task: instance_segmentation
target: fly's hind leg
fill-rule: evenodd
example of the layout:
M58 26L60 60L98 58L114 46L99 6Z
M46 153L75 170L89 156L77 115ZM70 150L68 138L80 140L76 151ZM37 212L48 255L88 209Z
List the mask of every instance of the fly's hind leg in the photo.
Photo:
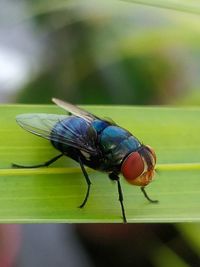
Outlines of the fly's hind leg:
M84 199L82 203L79 207L79 208L83 208L85 205L88 199L90 191L91 183L91 182L88 175L82 162L80 157L78 158L80 166L86 181L87 185L87 191Z
M142 185L141 190L147 200L152 203L157 203L160 201L156 200L153 200L150 198L145 190L145 187L143 186Z
M36 165L30 166L26 166L13 163L12 162L12 167L15 168L33 168L46 167L50 165L60 158L61 156L62 158L63 154L59 154L59 155L51 159L44 163Z

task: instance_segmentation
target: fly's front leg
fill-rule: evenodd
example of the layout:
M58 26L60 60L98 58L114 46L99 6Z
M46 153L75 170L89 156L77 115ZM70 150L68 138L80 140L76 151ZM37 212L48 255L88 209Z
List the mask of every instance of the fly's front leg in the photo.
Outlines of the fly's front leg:
M90 191L91 182L87 173L80 157L79 156L78 160L82 171L86 181L87 185L87 191L84 199L82 203L79 207L79 208L83 208L85 205L88 199Z
M147 200L152 203L156 203L160 202L157 200L153 200L148 196L146 190L145 192L145 187L143 186L142 185L141 190Z
M127 223L125 211L123 203L123 194L120 182L120 179L118 175L114 173L110 173L109 176L110 179L113 180L117 181L118 191L120 204L121 206L122 215L124 224L125 223Z
M15 168L33 168L46 167L50 165L60 158L61 156L62 158L63 154L59 154L59 155L51 159L44 163L36 165L30 166L26 166L13 163L12 162L12 167Z

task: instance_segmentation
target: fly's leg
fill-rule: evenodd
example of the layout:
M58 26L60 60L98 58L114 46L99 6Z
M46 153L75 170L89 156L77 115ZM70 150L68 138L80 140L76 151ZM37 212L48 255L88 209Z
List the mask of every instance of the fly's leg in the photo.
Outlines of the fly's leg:
M61 157L63 156L63 154L59 154L59 155L51 159L44 163L36 165L31 166L17 165L19 164L12 163L12 167L17 168L33 168L46 167L50 165Z
M121 206L122 214L123 218L123 222L126 223L127 222L126 218L125 211L123 203L123 195L120 182L118 178L117 182L118 188L119 199Z
M142 185L141 190L147 200L152 203L157 203L160 201L156 200L152 200L147 194L145 190L145 187L143 186Z
M79 208L83 208L85 205L88 199L90 191L91 182L88 175L82 162L80 158L80 157L78 158L80 166L86 181L87 185L87 191L84 199L82 203L79 207Z
M114 174L116 173L111 173L110 175L109 173L109 177L112 181L113 180L117 181L118 190L119 200L121 207L122 215L124 224L125 223L127 223L126 217L125 210L123 203L123 194L120 182L118 175Z

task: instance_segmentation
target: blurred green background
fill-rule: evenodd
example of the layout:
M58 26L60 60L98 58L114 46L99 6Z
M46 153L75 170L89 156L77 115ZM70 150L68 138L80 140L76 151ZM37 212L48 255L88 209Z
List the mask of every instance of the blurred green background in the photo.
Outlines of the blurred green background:
M199 89L199 62L200 27L199 15L180 11L182 6L180 0L180 10L162 8L154 7L121 1L54 1L50 3L40 0L38 1L19 1L20 4L12 4L12 11L15 15L9 17L3 16L4 34L1 39L4 52L6 47L7 54L12 51L13 60L10 64L14 69L15 65L18 71L11 71L6 78L2 76L2 88L15 87L8 96L13 101L31 103L49 103L52 96L56 96L75 103L86 104L198 104L200 100ZM7 57L7 72L9 73L9 58ZM193 6L196 1L190 1L189 5ZM17 82L13 86L15 78ZM197 13L200 8L196 7ZM149 3L157 1L146 1ZM6 71L4 63L4 73Z
M10 1L1 0L0 8L0 101L18 103L50 103L52 96L60 98L76 104L157 105L165 104L180 105L200 105L200 17L200 4L196 1L145 1L120 1L53 1L49 2L40 0L34 1ZM28 226L8 228L10 235L1 235L3 240L9 240L16 244L15 248L9 247L2 252L0 258L5 259L5 267L16 266L115 266L155 266L200 266L199 250L200 244L200 228L198 223L185 225L149 225L113 226L109 225L73 226ZM53 253L57 254L61 249L63 253L58 257L52 257ZM59 236L68 235L64 242ZM46 246L46 241L51 240L51 246ZM74 247L69 249L72 241ZM80 258L77 262L77 252ZM3 234L5 229L1 225ZM33 238L38 237L37 241Z

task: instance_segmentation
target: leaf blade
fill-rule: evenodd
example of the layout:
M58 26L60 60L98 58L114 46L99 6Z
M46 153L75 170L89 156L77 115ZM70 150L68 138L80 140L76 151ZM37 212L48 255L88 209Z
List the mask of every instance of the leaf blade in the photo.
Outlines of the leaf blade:
M14 162L22 164L36 164L49 159L59 153L45 140L39 138L20 129L15 122L15 116L20 113L41 112L63 114L61 110L54 106L17 106L1 106L0 111L2 115L0 119L0 211L0 221L12 223L39 222L122 222L120 206L118 200L116 183L110 181L105 174L89 170L92 182L91 194L85 209L77 208L83 200L86 189L86 185L77 164L71 160L66 158L58 161L51 167L32 170L18 170L10 169L10 163ZM200 221L200 215L199 169L194 167L198 165L200 161L199 118L200 112L199 108L150 107L97 106L84 107L99 116L110 117L120 125L129 130L141 140L155 148L158 158L158 167L166 167L168 163L174 166L180 164L178 169L163 170L157 174L154 182L147 187L147 191L152 198L158 198L160 202L156 205L150 204L143 197L139 188L129 185L121 179L128 222L186 222L191 221L196 222ZM184 170L184 166L189 166L186 164L191 164L189 170Z

